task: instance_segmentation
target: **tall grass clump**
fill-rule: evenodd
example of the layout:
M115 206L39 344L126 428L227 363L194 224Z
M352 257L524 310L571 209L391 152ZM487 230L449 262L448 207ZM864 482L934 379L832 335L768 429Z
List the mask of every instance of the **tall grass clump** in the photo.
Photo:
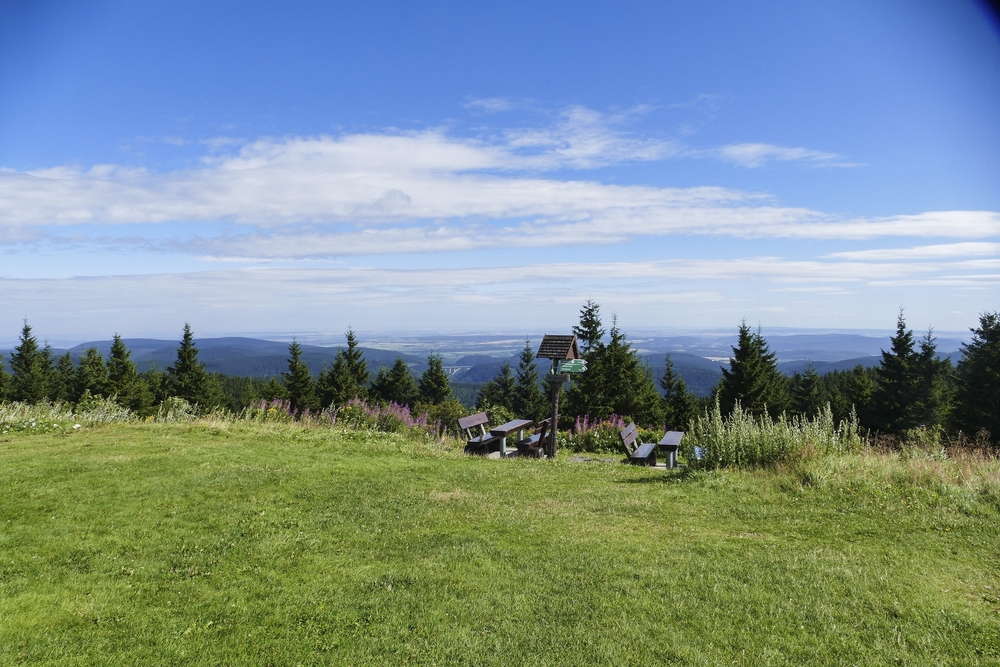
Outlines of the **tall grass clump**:
M248 406L243 410L233 416L234 421L257 423L291 423L298 417L308 420L311 415L308 410L299 415L292 410L290 401L276 398L270 401L263 399Z
M682 446L682 452L693 467L720 468L730 467L749 468L785 463L812 454L846 453L859 451L862 444L855 413L836 426L829 404L812 419L801 417L773 419L765 413L758 418L744 411L738 402L732 413L724 418L717 399L713 408L693 420Z
M381 432L399 432L409 429L413 429L436 434L438 430L438 424L429 422L428 413L414 415L408 406L398 404L394 402L371 404L356 398L350 401L336 412L336 423L348 428L359 430L369 430Z
M87 394L75 408L71 403L41 401L35 404L20 402L0 403L0 434L15 433L50 433L90 425L129 422L132 418L130 411L116 402L114 398L93 397Z
M67 427L71 427L75 423L72 406L62 403L43 403L33 404L17 402L0 404L0 434L17 433L51 433Z

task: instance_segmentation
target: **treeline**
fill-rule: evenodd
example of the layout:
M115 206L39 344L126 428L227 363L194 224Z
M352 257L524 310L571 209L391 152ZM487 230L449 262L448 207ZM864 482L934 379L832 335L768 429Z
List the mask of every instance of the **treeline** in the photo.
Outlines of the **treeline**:
M427 370L416 379L401 357L389 368L380 368L372 379L354 333L351 329L346 333L347 347L339 350L333 364L314 377L303 359L300 345L294 339L289 347L288 370L278 378L256 379L208 372L198 358L198 351L190 326L185 324L175 363L164 370L153 369L140 373L124 341L116 333L107 359L95 348L86 349L76 364L68 352L56 359L48 345L40 346L29 324L25 322L19 340L8 361L12 373L7 373L0 362L0 400L11 400L35 404L44 400L85 405L92 398L113 399L139 416L153 415L164 400L177 397L205 412L220 408L237 411L260 401L286 400L294 413L314 412L334 406L341 406L353 399L396 404L427 413L445 423L465 414L465 408L455 399L440 355L429 355Z
M667 356L664 375L656 379L613 319L609 332L603 326L599 305L589 300L581 310L579 324L573 327L589 370L572 378L561 410L568 426L574 419L587 415L592 422L616 415L633 419L639 424L685 430L693 417L718 400L723 414L730 414L738 402L744 412L757 416L812 418L829 403L835 420L840 422L854 413L860 426L869 432L897 436L920 426L997 443L1000 438L1000 314L983 313L969 343L962 346L962 359L955 368L949 359L939 359L932 331L917 340L900 311L895 336L876 367L831 372L821 376L812 368L789 377L778 371L777 359L761 333L743 323L728 366L709 397L699 399L690 392ZM539 414L514 400L509 366L504 368L481 392L478 408L501 404L519 415L531 416Z

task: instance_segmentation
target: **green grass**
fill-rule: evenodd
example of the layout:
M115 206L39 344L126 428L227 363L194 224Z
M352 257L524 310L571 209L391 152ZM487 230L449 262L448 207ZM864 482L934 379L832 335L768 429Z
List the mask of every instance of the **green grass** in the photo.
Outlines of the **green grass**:
M95 426L64 433L0 436L0 664L130 665L135 664L306 664L571 665L685 664L1000 665L1000 492L996 461L944 462L868 454L816 458L785 471L723 471L680 474L615 464L477 459L407 436L217 422Z

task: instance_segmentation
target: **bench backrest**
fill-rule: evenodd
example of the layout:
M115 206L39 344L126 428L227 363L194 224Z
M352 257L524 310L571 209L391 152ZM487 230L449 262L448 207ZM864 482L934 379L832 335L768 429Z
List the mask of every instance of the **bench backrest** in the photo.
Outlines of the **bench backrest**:
M627 456L631 456L635 450L635 443L638 437L637 429L634 423L632 423L619 431L622 446Z
M488 416L485 411L458 419L459 426L465 433L467 440L472 440L476 435L473 429L478 426L482 436L486 436L486 430L484 425L488 422Z
M535 434L539 436L538 441L538 445L544 447L548 430L551 422L551 418L548 418L537 422L536 427Z
M458 422L460 428L464 430L485 424L488 422L488 416L484 411L476 414L470 415L459 419Z

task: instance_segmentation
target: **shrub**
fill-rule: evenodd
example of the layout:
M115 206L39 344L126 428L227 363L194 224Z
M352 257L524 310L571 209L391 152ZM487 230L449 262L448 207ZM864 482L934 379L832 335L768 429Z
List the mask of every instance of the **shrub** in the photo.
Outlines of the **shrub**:
M765 412L756 418L743 410L737 402L731 415L724 419L717 399L713 408L695 419L682 443L681 452L692 466L712 468L735 467L749 468L787 462L814 452L820 454L860 450L861 443L855 413L835 427L829 404L811 420L803 417L773 419ZM695 456L696 447L700 457Z
M162 401L157 411L155 421L162 422L191 421L196 417L194 408L189 402L182 398L172 396Z
M414 408L415 413L425 412L429 428L433 428L436 435L440 437L447 435L456 436L460 435L460 430L458 426L458 419L469 414L468 409L457 400L450 399L436 404L428 404L418 403Z
M939 460L947 460L947 452L943 443L944 431L939 425L928 427L924 425L907 430L903 433L899 441L900 447L900 459L905 459L917 457L922 457Z
M131 411L117 402L117 397L107 397L91 396L86 390L75 408L75 418L80 422L92 424L120 423L130 421L132 417Z
M512 410L502 405L487 405L484 409L489 419L488 425L499 425L508 422L517 418Z

